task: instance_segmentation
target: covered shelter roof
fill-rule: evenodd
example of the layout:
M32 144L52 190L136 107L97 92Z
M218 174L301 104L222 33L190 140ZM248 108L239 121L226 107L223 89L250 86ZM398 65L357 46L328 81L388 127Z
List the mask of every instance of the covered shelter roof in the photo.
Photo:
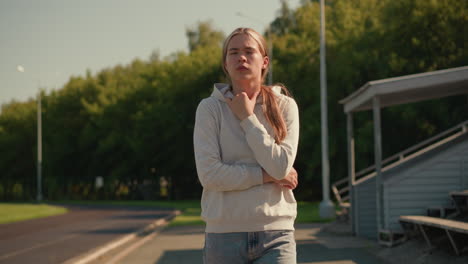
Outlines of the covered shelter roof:
M366 84L350 95L339 102L344 105L344 113L363 111L372 109L372 100L375 96L379 97L381 107L383 107L438 98L460 94L468 94L468 65L461 67L424 73L403 76L367 82Z
M376 208L375 213L377 231L380 232L388 228L387 223L384 219L382 183L382 170L386 163L382 158L381 108L389 106L426 100L456 95L468 95L468 66L461 67L384 79L369 82L347 97L339 102L344 105L344 111L347 117L348 172L348 189L351 195L347 195L351 201L351 211L358 209L355 202L358 198L352 195L354 185L356 184L355 161L353 118L353 113L358 111L373 110L374 135L374 157L375 165L371 168L374 173L376 186L375 191ZM414 150L419 149L427 143L419 144L417 148L413 147L393 156L403 157L403 153L410 152L414 154ZM353 232L357 231L356 219L351 219Z

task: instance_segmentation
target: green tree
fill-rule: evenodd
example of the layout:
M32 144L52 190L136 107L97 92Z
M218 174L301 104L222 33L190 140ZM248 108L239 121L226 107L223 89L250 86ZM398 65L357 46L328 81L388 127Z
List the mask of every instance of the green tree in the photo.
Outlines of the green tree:
M221 66L221 45L225 35L209 22L200 22L186 30L189 52L178 51L162 59L156 50L146 61L137 59L126 65L116 65L93 74L89 70L84 77L72 77L62 89L43 95L43 177L45 198L53 199L160 199L159 180L163 177L170 181L170 199L199 198L201 191L195 169L192 138L195 110L201 99L210 95L214 83L226 81ZM467 2L454 0L433 1L415 0L328 0L326 6L327 68L330 163L332 181L347 177L346 122L343 107L338 102L369 81L403 75L466 65L468 61L466 46ZM274 46L274 77L290 89L299 106L301 127L298 154L295 165L300 175L300 183L295 192L299 200L321 199L321 174L319 48L320 10L318 1L305 1L293 11L284 0L277 16L270 24ZM0 117L0 199L34 199L36 184L36 102L32 100L23 103L12 102L3 106ZM384 157L393 154L452 126L468 118L466 95L382 109L383 145ZM355 125L357 169L373 164L373 136L372 112L354 114ZM105 189L98 191L93 187L96 176L104 176ZM393 138L395 133L403 133L405 137Z
M10 104L2 106L2 111L0 117L0 169L2 172L0 175L0 199L4 199L8 200L15 199L33 199L36 195L36 191L37 145L36 134L37 136L37 104L33 99L23 103L19 102L11 102Z
M195 51L199 47L216 47L221 45L225 37L223 32L215 29L212 23L208 21L202 21L197 24L193 27L186 28L186 34L188 41L189 51L191 52Z

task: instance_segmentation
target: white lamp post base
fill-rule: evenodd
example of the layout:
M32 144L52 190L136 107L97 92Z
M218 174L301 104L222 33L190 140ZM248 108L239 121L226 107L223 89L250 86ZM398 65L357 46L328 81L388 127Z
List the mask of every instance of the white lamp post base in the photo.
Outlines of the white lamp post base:
M320 202L319 208L319 212L320 218L325 219L331 218L335 217L335 207L333 203L329 200L324 200Z

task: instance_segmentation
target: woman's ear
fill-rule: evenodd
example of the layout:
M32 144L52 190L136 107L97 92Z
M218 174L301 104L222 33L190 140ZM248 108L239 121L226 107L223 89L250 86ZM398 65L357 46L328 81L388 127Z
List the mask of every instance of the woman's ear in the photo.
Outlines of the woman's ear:
M268 68L269 62L269 57L267 56L265 56L263 62L262 69L264 69Z

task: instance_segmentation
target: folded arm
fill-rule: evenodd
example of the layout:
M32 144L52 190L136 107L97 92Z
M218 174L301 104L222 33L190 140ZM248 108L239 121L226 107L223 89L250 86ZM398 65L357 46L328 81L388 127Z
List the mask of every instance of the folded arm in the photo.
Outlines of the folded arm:
M264 170L272 177L277 180L281 180L288 176L291 171L296 156L299 137L299 123L298 108L296 103L292 98L288 98L283 111L283 116L287 129L287 135L281 143L276 143L274 137L270 136L265 128L257 118L255 114L249 116L240 122L240 124L244 131L249 145L254 154L257 161Z
M259 184L263 184L263 180L261 167L257 165L235 164L227 164L222 162L221 158L219 140L219 126L215 111L206 101L202 101L197 109L194 132L194 148L197 171L200 182L205 189L220 191L234 191L247 189Z

